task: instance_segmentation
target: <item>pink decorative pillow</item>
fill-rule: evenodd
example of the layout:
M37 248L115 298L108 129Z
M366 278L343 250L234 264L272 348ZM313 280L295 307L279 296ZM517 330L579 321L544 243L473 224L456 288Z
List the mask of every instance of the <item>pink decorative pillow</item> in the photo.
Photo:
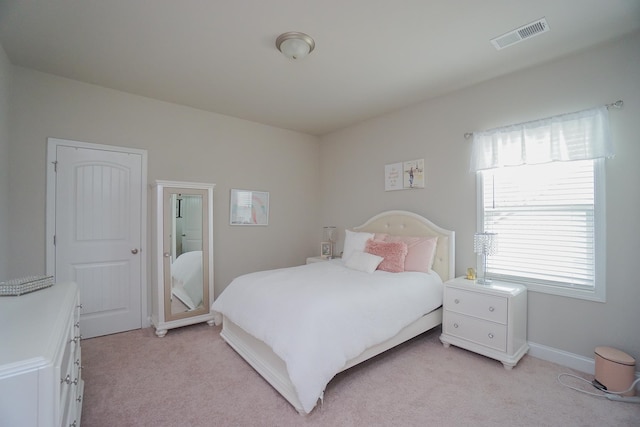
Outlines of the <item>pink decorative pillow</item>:
M385 241L386 239L389 235L385 233L374 233L374 239L372 240L379 241Z
M365 252L385 258L378 266L377 270L382 270L390 272L404 272L405 259L408 251L406 242L382 242L369 239L367 242L365 248Z
M437 237L421 237L399 236L388 236L385 241L390 242L403 242L407 244L408 250L404 266L405 271L415 271L429 273L434 262L437 241Z

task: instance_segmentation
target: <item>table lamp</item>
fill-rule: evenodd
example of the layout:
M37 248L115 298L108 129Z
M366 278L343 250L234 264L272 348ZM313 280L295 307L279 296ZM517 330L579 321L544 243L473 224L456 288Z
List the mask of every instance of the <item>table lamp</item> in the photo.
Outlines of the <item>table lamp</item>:
M334 226L324 226L323 229L323 241L329 242L331 247L331 254L329 258L335 258L335 249L334 247L336 239L336 227Z
M487 255L494 255L497 251L497 233L489 233L483 232L481 233L475 233L474 238L474 249L475 253L483 256L483 261L481 270L482 274L477 280L477 283L481 285L487 285L492 282L486 278L487 262Z

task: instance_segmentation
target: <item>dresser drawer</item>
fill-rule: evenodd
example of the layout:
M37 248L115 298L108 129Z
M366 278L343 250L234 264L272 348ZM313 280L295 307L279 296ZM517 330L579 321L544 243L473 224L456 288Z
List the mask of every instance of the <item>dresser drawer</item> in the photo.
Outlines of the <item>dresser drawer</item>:
M62 351L56 364L56 370L57 376L56 381L59 388L57 395L58 399L59 412L59 416L64 419L65 410L71 398L73 381L75 379L74 364L77 343L74 339L75 333L73 326L74 317L73 313L70 313L63 342Z
M444 316L443 329L443 333L470 341L500 351L506 351L507 343L507 327L503 324L499 324L454 312L449 311L445 311Z
M61 427L69 426L70 427L80 427L80 419L84 385L81 376L82 372L81 361L81 346L77 344L75 351L74 360L71 367L72 377L73 381L72 381L68 390L67 400L64 404L64 418Z
M451 287L445 288L444 302L444 306L450 311L461 313L498 323L507 324L507 298L498 296L463 290Z

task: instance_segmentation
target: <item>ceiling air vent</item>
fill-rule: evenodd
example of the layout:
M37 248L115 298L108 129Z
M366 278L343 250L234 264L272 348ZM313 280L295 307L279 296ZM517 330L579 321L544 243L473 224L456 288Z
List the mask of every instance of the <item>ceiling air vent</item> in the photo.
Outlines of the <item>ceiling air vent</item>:
M548 31L549 31L549 27L545 18L542 18L534 22L533 22L514 30L508 32L491 40L491 42L497 50L500 50L507 47Z

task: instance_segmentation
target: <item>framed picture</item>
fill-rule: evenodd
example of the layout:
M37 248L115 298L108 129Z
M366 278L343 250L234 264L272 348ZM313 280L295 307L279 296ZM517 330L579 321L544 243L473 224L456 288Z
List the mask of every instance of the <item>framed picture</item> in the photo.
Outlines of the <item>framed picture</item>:
M400 162L396 163L390 164L385 165L385 191L402 190L403 188L403 164Z
M321 257L327 259L331 258L332 256L332 247L331 242L321 242Z
M230 225L268 225L269 213L269 192L246 190L232 189L230 199Z
M424 169L424 159L417 159L419 160L406 161L403 163L403 167L404 189L425 188Z

